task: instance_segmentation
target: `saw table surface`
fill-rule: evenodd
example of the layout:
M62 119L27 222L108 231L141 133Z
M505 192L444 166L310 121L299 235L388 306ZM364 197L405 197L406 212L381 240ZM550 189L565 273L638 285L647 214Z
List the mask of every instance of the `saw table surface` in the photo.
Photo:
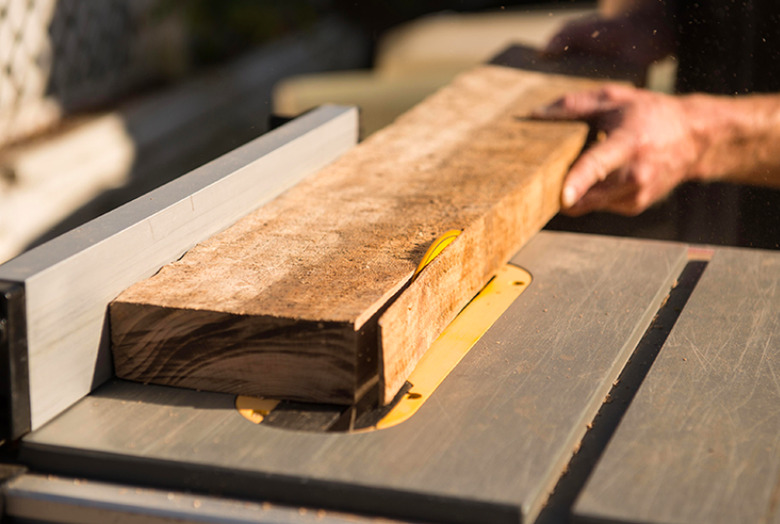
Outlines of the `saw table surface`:
M561 517L590 522L779 522L778 497L780 470L780 353L777 342L780 331L780 253L717 247L710 262L691 262L689 247L679 244L542 231L511 260L534 275L530 285L412 418L393 428L354 434L294 431L252 424L235 410L233 396L114 381L103 386L56 419L22 439L22 461L36 470L64 476L56 479L26 474L7 485L7 512L29 518L57 515L61 505L86 522L98 509L194 520L284 522L373 522L379 517L411 522L535 522L559 522ZM603 411L623 388L639 388L623 419L585 486L576 488L578 499L572 510L560 506L567 477L575 476L591 432L603 425ZM620 374L636 346L660 344L646 380ZM676 282L694 289L688 300L663 302ZM693 264L703 272L699 281L685 276ZM665 342L654 333L672 330ZM193 514L191 504L209 509Z
M224 228L352 148L357 139L357 110L326 106L136 201L0 267L0 378L0 440L22 437L14 466L0 469L0 516L23 522L175 522L358 523L391 522L518 523L601 522L614 524L733 523L780 524L780 253L733 248L702 249L674 243L566 233L540 232L510 261L532 275L529 285L408 420L389 428L351 433L306 431L252 423L237 412L235 396L112 380L106 338L107 304L123 289L152 274L205 237Z

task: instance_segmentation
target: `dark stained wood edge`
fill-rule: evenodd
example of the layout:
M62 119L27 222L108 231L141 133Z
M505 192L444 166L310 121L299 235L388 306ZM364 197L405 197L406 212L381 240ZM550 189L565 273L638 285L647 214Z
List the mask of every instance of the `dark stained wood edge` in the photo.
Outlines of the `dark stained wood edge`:
M198 242L224 228L334 160L355 145L357 138L357 110L351 107L325 106L304 116L174 180L106 214L0 265L0 280L23 285L26 304L26 354L29 359L27 407L19 407L29 414L31 429L37 429L70 406L112 375L106 313L108 304L123 290L134 283L153 274L162 266L177 258Z
M287 398L300 401L314 401L338 404L354 404L355 396L357 334L348 323L316 322L253 316L233 315L219 312L182 310L114 301L110 306L112 320L118 320L111 332L116 374L121 378L147 383L237 394ZM322 371L318 381L309 375L298 373L311 365L314 360ZM295 397L291 397L285 385L291 382L301 384ZM149 351L142 353L121 350L125 347L148 347ZM165 343L165 351L155 351L154 346ZM258 381L259 370L262 370L263 381ZM222 348L215 354L213 347ZM163 330L165 337L158 337Z

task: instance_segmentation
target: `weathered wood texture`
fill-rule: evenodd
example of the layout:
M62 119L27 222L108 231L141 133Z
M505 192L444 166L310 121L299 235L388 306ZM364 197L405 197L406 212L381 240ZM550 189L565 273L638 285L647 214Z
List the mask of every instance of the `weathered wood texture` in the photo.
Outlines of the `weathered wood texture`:
M103 387L62 416L24 439L23 460L29 465L64 474L85 475L192 490L355 511L425 522L532 523L636 344L687 260L684 245L569 234L540 232L511 261L529 271L535 279L411 418L392 428L355 434L288 431L247 421L233 408L234 396L118 381Z
M524 118L532 109L568 91L594 85L586 81L484 65L464 75L315 176L199 246L154 277L127 290L111 306L112 341L117 375L129 379L202 389L334 403L352 403L380 376L385 401L391 398L429 343L513 252L557 212L562 177L584 143L585 124L536 122ZM429 243L448 229L463 229L463 234L402 294L403 300L382 322L383 366L378 366L377 316L404 286Z
M780 255L770 252L718 249L703 275L575 507L575 513L582 521L619 523L780 523Z
M112 375L108 341L107 310L109 302L130 285L153 274L163 265L176 259L206 236L222 230L307 176L318 171L354 145L357 139L357 109L329 106L312 112L227 154L107 214L26 253L0 266L0 280L23 286L26 305L26 347L19 350L26 354L13 357L28 359L30 425L35 429L54 417ZM28 388L28 376L24 376L13 388Z

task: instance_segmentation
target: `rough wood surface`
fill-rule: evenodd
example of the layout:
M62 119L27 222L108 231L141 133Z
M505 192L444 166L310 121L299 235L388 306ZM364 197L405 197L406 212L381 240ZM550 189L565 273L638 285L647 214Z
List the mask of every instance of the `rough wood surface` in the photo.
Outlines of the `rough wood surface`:
M202 239L226 228L245 215L331 162L357 143L357 109L332 106L318 109L219 158L141 197L30 251L0 266L0 280L23 286L26 312L26 348L19 344L22 355L12 357L28 359L29 376L19 376L18 384L10 385L16 392L28 388L30 425L33 430L50 420L112 375L107 320L109 302L130 285L155 273L161 266L175 260ZM301 159L301 151L311 152ZM17 396L13 402L25 402Z
M528 270L535 279L411 418L389 429L349 434L289 431L250 422L234 409L234 396L114 381L23 441L24 463L55 474L88 475L122 481L225 495L363 512L417 522L528 523L533 521L636 344L686 261L686 247L676 244L559 233L539 232L511 262Z
M409 298L413 314L439 320L412 326L396 319L383 325L382 340L415 340L411 357L394 348L386 358L405 362L400 368L384 366L385 399L390 397L425 346L498 267L557 211L562 177L584 142L586 131L584 124L536 122L523 118L532 109L568 91L593 85L590 81L520 71L485 65L465 74L315 176L198 247L154 277L127 290L111 306L112 343L117 374L128 379L235 393L276 396L309 401L352 403L378 377L377 316L405 285L430 241L451 228L465 231L404 294L419 294L421 298Z
M718 249L690 298L575 507L575 513L582 521L620 523L780 523L780 343L780 254L772 252Z
M437 189L442 192L455 189L449 201L453 207L464 210L448 224L463 231L453 244L431 263L389 307L380 319L381 353L381 391L385 404L392 399L428 347L468 302L487 282L501 264L558 212L562 178L574 156L582 146L582 135L565 128L529 125L520 132L511 112L493 124L474 133L469 148L455 154L449 173L478 172L482 177L465 181L469 188L456 179Z

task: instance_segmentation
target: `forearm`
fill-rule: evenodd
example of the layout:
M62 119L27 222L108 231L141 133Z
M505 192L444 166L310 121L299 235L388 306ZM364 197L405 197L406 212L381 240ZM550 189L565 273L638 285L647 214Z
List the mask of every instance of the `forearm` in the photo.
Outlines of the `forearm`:
M683 97L683 105L697 152L697 160L691 168L689 179L718 180L757 185L780 187L780 95L756 95L736 97L723 97L697 94Z

